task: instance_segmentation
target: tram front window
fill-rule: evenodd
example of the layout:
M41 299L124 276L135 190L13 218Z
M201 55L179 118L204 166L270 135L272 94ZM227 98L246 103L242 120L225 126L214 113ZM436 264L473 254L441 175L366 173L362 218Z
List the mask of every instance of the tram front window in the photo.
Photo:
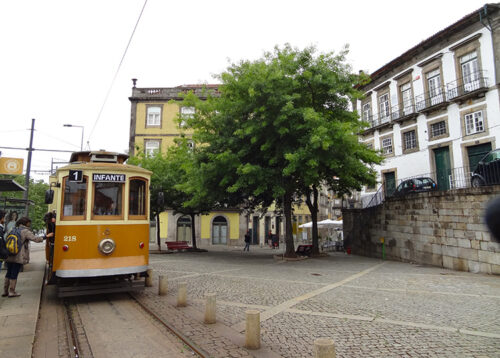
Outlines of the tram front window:
M78 217L78 219L82 219L85 215L87 186L87 177L83 177L83 182L75 182L69 181L69 177L65 177L63 182L64 188L64 195L62 213L62 218L74 217Z
M97 182L94 185L94 199L93 214L99 216L122 216L122 192L123 184L119 183Z
M129 216L146 216L146 182L141 179L130 179L129 202Z

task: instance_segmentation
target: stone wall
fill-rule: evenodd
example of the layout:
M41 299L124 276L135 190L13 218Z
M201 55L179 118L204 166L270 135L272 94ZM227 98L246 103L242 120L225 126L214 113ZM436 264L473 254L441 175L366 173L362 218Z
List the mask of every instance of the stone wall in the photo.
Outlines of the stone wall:
M484 222L484 210L488 201L500 194L500 186L463 189L444 192L429 192L409 195L403 198L389 198L382 205L366 209L343 209L345 247L350 247L353 254L382 258L382 247L381 238L384 238L386 259L432 265L456 270L494 274L500 274L500 244L492 241L491 236Z

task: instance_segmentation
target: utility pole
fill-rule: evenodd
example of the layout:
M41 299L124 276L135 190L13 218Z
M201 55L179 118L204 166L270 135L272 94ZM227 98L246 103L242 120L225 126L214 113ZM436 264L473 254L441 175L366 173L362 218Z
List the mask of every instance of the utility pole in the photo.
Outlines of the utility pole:
M26 200L25 205L24 216L28 216L29 205L28 201L29 193L30 173L31 167L31 162L33 147L33 142L34 130L35 120L33 117L32 122L31 128L30 141L28 151L28 156L26 173L25 180L25 186L26 190L23 197Z

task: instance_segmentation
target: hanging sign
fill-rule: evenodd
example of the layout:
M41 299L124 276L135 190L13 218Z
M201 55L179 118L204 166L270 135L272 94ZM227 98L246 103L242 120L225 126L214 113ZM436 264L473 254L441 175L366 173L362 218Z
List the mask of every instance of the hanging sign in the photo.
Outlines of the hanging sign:
M23 170L23 162L24 160L20 158L15 158L1 157L0 160L0 174L14 175L18 175L22 174Z

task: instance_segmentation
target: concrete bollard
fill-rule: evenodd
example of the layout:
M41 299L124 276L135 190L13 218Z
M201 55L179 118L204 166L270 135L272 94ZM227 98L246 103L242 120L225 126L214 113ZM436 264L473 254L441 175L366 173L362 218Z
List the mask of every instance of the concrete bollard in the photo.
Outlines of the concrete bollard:
M215 293L211 293L206 295L206 302L205 313L204 322L207 324L211 324L216 323L216 295Z
M185 307L187 304L187 292L186 287L187 283L185 282L179 282L178 287L178 295L177 306L180 307Z
M335 352L335 348L333 339L325 338L319 338L321 339L316 339L314 342L314 357L317 358L335 358L336 356Z
M153 271L152 269L148 269L145 281L145 286L148 287L152 287L153 285Z
M162 296L167 295L168 285L167 276L160 275L159 278L159 295Z
M246 321L245 344L246 349L260 349L260 311L256 310L246 310Z

